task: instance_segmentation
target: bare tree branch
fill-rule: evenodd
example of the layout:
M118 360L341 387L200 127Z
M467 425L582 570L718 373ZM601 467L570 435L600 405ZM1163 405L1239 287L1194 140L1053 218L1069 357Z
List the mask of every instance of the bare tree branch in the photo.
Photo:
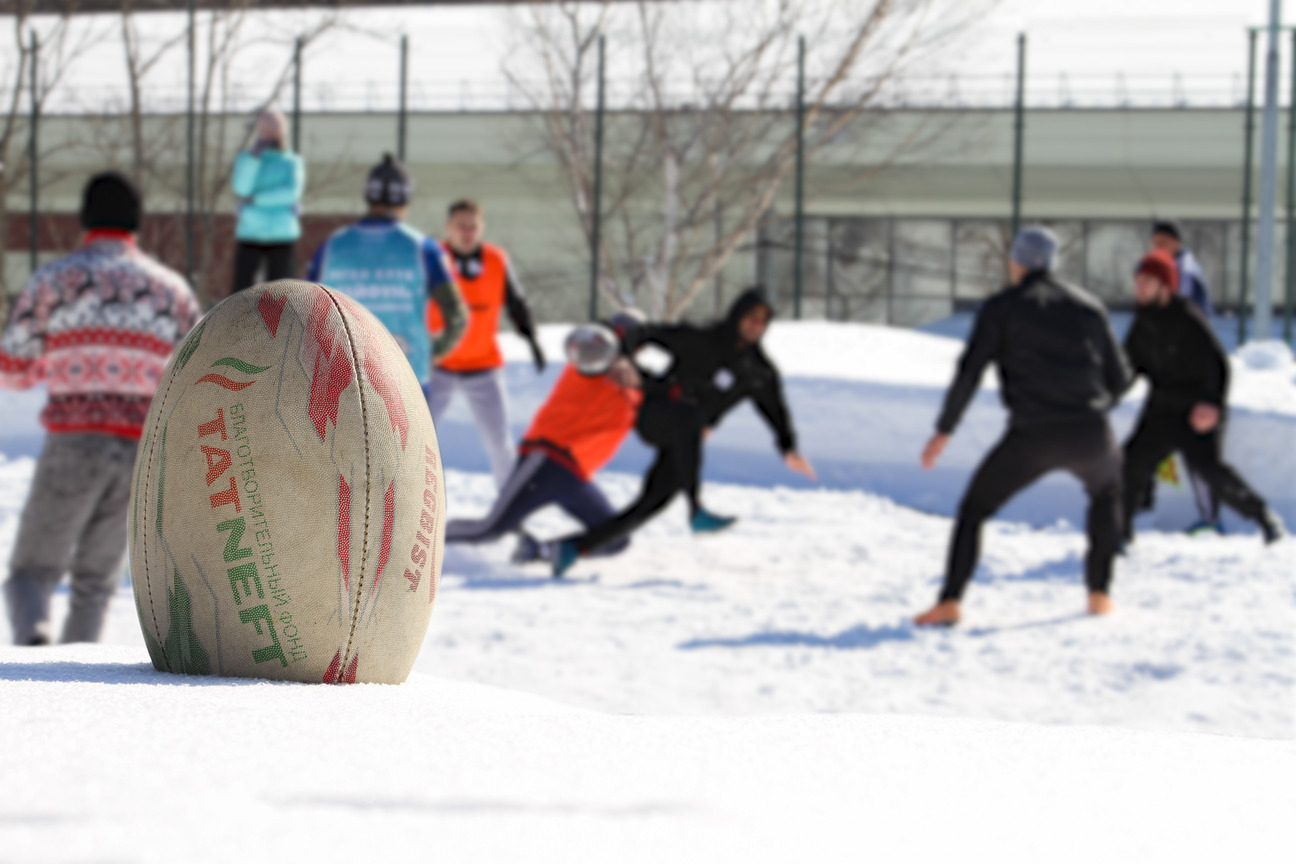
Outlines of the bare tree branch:
M591 48L602 35L617 46L617 74L634 67L637 87L607 115L600 284L604 295L619 305L631 297L671 319L683 315L753 233L795 168L797 130L792 107L798 32L815 46L815 68L808 73L805 120L806 156L859 146L890 120L883 104L911 66L957 38L967 17L995 0L781 0L709 6L711 18L683 21L679 4L641 2L630 6L560 4L560 9L531 8L518 34L522 47L506 70L511 82L541 115L540 139L561 164L587 244L593 233L592 175L594 158L589 105L583 97L590 80ZM892 148L887 163L930 139L914 130ZM542 85L527 87L527 70L542 69Z

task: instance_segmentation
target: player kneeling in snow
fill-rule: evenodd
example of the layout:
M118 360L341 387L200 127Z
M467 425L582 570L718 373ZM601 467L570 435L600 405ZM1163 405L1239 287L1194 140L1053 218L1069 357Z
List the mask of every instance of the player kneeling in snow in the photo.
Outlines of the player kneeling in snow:
M1009 430L977 469L960 506L951 544L945 582L937 605L914 620L919 625L951 625L959 622L961 597L978 561L981 525L1015 494L1053 470L1065 469L1081 479L1090 500L1087 522L1089 546L1086 569L1090 614L1103 614L1112 610L1108 595L1113 559L1119 544L1121 496L1121 453L1105 416L1129 385L1129 373L1100 301L1083 290L1060 282L1052 275L1057 249L1056 236L1043 227L1026 227L1017 234L1010 251L1010 285L982 306L933 435L922 453L923 468L933 468L977 388L986 365L997 363L1003 400L1010 414Z
M1133 510L1146 494L1158 464L1175 449L1182 453L1194 475L1209 485L1212 495L1259 525L1266 543L1277 541L1284 534L1281 520L1234 470L1221 460L1228 378L1228 358L1200 310L1175 293L1179 280L1174 260L1166 252L1154 251L1143 258L1135 277L1137 312L1124 346L1136 373L1146 375L1152 387L1135 431L1125 445L1124 472L1125 501L1123 535L1127 542L1133 539Z
M537 413L520 446L518 459L489 514L482 519L449 521L446 531L446 542L486 543L517 530L528 516L546 505L557 504L589 529L612 518L616 512L591 478L612 457L635 423L637 409L642 399L640 375L622 351L619 334L640 323L631 313L618 313L611 322L618 332L598 324L579 327L567 338L566 351L570 363ZM518 563L535 560L552 560L553 542L539 542L523 532L512 560ZM601 548L600 554L616 554L630 544L627 537Z
M642 440L658 450L637 500L611 520L583 534L562 540L555 551L554 576L560 576L582 555L592 554L622 540L666 506L678 491L687 494L693 533L722 531L736 520L712 514L701 506L699 498L702 441L706 433L730 410L749 396L775 433L786 466L814 480L812 465L795 450L795 435L783 395L779 373L759 346L774 311L759 288L751 288L739 296L724 319L704 328L685 324L646 325L627 334L626 345L632 355L650 343L671 354L671 363L662 377L646 376L643 402L635 426Z

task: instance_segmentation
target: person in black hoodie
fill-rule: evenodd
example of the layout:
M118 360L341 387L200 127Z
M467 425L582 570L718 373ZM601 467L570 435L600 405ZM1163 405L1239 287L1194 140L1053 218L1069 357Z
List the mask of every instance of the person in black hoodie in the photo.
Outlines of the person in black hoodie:
M1221 460L1228 382L1228 360L1202 311L1175 292L1179 281L1175 263L1167 253L1157 250L1144 257L1135 275L1137 314L1124 346L1136 373L1147 377L1152 387L1135 431L1124 447L1124 476L1125 498L1123 537L1128 542L1133 540L1133 515L1136 504L1146 496L1157 466L1166 456L1177 450L1183 454L1192 472L1210 486L1214 496L1259 525L1266 543L1273 543L1285 533L1280 519L1234 470Z
M584 533L559 540L555 554L553 575L560 576L580 557L626 537L664 508L679 491L686 494L690 509L690 525L695 534L723 530L736 520L713 514L702 507L699 498L702 440L727 412L749 397L775 434L786 466L814 480L813 466L796 450L796 440L778 372L759 345L774 311L759 287L749 289L738 297L723 320L706 327L683 324L647 325L627 332L622 341L628 355L651 343L671 354L672 363L661 377L643 371L644 397L636 421L636 432L658 452L636 500L616 517Z
M1121 453L1105 416L1129 385L1129 372L1100 301L1082 289L1062 283L1053 274L1058 240L1046 228L1030 226L1017 233L1010 251L1010 285L984 303L937 422L937 430L920 457L924 468L933 468L977 388L985 367L993 360L998 369L1003 400L1010 414L1009 429L977 470L960 505L950 548L946 577L937 605L914 620L920 626L951 626L960 620L960 600L978 562L981 525L1014 495L1052 470L1066 470L1081 479L1090 500L1087 522L1089 545L1085 568L1090 614L1104 614L1112 610L1109 592L1113 558L1119 546Z

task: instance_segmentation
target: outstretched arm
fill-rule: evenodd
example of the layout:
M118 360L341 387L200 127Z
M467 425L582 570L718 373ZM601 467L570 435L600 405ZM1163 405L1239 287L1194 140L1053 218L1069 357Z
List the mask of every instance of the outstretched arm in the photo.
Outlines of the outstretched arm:
M424 242L424 262L427 275L427 290L429 299L439 308L444 325L441 333L433 338L432 347L433 361L441 359L457 346L467 327L468 311L460 291L452 276L450 266L441 247L433 240L429 239Z
M768 368L769 374L762 386L753 393L753 400L759 412L776 436L779 449L788 468L814 481L818 478L811 463L796 448L796 435L786 402L778 370L761 354L761 360Z
M1195 307L1189 306L1188 313L1196 325L1196 345L1189 356L1195 356L1202 365L1203 393L1202 401L1221 408L1226 403L1229 378L1229 362L1226 352L1216 336L1209 322L1201 311Z
M530 347L537 372L543 371L546 365L546 359L535 335L532 313L527 302L525 294L510 262L506 260L506 310L517 332L526 339Z
M992 299L983 307L978 315L971 337L959 361L956 375L947 393L943 408L937 422L937 432L947 436L953 432L978 388L985 368L998 354L1002 337L1002 325L998 306Z
M935 466L978 387L985 368L999 353L1002 336L1002 327L997 304L992 300L984 305L978 315L972 335L960 359L955 379L947 392L943 408L938 420L936 433L928 440L921 455L921 463L924 469L930 470Z

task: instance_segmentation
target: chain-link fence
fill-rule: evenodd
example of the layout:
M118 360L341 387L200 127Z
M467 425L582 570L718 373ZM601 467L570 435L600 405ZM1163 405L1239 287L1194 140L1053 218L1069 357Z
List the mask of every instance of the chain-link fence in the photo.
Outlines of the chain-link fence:
M813 217L806 219L802 304L803 317L916 327L944 318L989 296L1004 284L1006 253L1011 237L1009 220L928 218ZM1132 272L1149 247L1151 222L1142 220L1044 220L1060 239L1059 274L1063 279L1082 285L1115 309L1134 305ZM1215 306L1222 312L1236 312L1242 299L1241 224L1235 220L1182 221L1186 244L1203 266ZM768 219L762 226L756 249L758 279L774 289L782 311L792 310L794 224L790 220ZM1279 224L1274 265L1275 284L1285 284L1286 233Z

